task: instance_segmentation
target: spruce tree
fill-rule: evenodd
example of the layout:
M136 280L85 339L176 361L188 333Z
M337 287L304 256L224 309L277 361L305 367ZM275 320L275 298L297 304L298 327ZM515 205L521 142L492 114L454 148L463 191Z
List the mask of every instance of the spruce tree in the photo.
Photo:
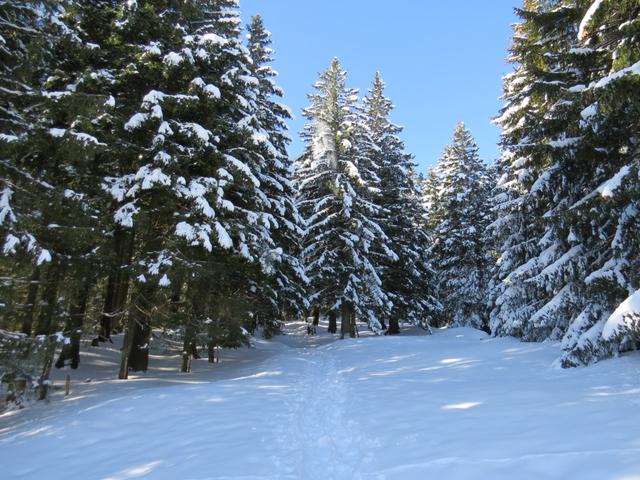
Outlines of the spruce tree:
M518 65L515 73L506 79L505 93L508 103L498 121L504 127L503 142L506 151L501 164L502 174L495 200L500 219L494 223L495 231L502 242L498 249L499 260L493 279L492 328L499 334L514 334L528 340L561 339L565 353L562 363L567 366L585 363L635 346L633 329L627 324L614 335L606 324L617 306L638 289L634 263L638 244L631 232L636 228L637 186L633 172L637 169L637 149L633 143L637 100L634 94L638 56L635 21L638 13L634 3L558 1L544 3L527 1L520 14L523 19L514 38L513 59Z
M420 219L421 209L416 193L415 168L411 155L406 153L404 144L398 135L402 132L402 128L392 123L388 118L393 107L392 103L384 94L385 83L377 72L368 96L364 98L365 113L363 122L370 141L364 145L363 156L376 167L376 183L370 185L373 196L381 207L379 221L388 238L392 251L380 252L377 261L378 270L382 272L383 287L391 303L387 333L396 334L400 332L399 325L401 320L415 324L420 322L431 313L431 308L434 302L429 286L431 272L426 268L424 255L427 245L424 229L416 228Z
M494 333L516 335L528 340L541 340L551 337L559 339L566 329L571 313L565 309L578 294L581 264L580 247L571 234L563 211L575 193L571 176L575 169L575 153L581 139L575 134L579 111L576 106L574 88L585 74L570 62L584 53L575 50L575 37L572 19L577 14L575 8L565 2L554 2L554 7L531 1L518 11L523 21L515 27L516 32L510 60L517 64L516 71L505 78L505 97L507 103L497 121L503 128L502 145L505 151L499 167L503 172L494 201L497 220L493 225L495 234L501 244L492 282L491 328Z
M139 102L124 125L127 139L136 145L134 168L112 182L111 192L126 192L120 223L135 222L142 249L135 264L138 287L135 297L144 304L138 310L144 312L144 318L132 318L123 357L121 376L126 376L127 349L135 360L140 352L141 360L128 368L146 369L146 349L151 320L146 303L158 303L157 295L166 296L161 290L187 273L187 288L192 292L202 292L200 284L209 285L219 280L227 267L247 274L236 279L238 287L248 291L250 262L268 262L265 251L274 244L269 229L274 220L265 194L260 189L264 160L255 154L256 120L257 79L251 75L249 53L241 44L238 13L234 1L206 1L191 9L137 4L131 13L130 30L123 31L122 35L135 35L136 23L159 18L164 20L142 30L148 36L136 39L142 60L131 73L131 82L138 81L141 88L137 97ZM237 335L240 324L232 328L231 335ZM187 325L198 330L204 323ZM191 298L196 299L205 294L193 293ZM194 305L192 311L199 312L201 307Z
M565 367L583 364L627 350L638 348L638 310L633 310L633 297L640 287L639 245L638 240L640 201L639 163L640 153L636 132L640 126L640 98L638 88L640 84L639 7L636 2L594 2L581 5L577 35L581 51L587 52L590 59L588 80L580 88L580 132L584 140L580 156L583 175L581 198L570 207L576 222L576 231L588 246L590 254L579 310L563 341L564 355L562 360Z
M290 141L287 131L286 120L292 118L289 109L278 101L284 94L274 81L277 74L269 64L273 61L270 34L265 28L261 16L255 15L248 27L248 47L251 58L251 72L258 82L255 102L256 106L257 132L254 139L263 167L259 177L261 188L267 198L267 209L275 220L272 230L273 245L267 254L275 258L270 267L266 281L262 282L264 290L263 300L271 306L261 315L268 316L272 319L287 317L299 318L308 306L305 296L305 286L307 279L298 257L299 251L299 240L302 233L301 221L296 208L291 178L293 168L287 152L287 147ZM262 318L260 322L269 332L275 325Z
M359 124L356 111L357 91L346 87L346 72L342 70L339 61L334 58L330 66L315 85L316 93L309 95L311 104L303 113L311 122L305 126L304 137L307 144L305 152L298 162L296 174L297 200L298 208L307 225L302 243L302 256L310 281L309 299L312 307L335 317L340 310L342 317L341 335L355 335L354 315L365 317L372 329L380 330L378 314L388 304L372 254L391 250L383 244L389 240L375 219L381 208L374 202L369 190L370 183L376 176L372 164L362 155L364 142L368 142L366 132Z
M460 122L455 130L452 143L447 148L436 166L437 186L430 219L433 231L431 253L436 272L439 298L443 305L443 309L439 323L486 329L486 320L484 312L486 289L486 257L484 249L484 233L489 220L488 207L488 180L486 168L478 156L478 149L469 131Z

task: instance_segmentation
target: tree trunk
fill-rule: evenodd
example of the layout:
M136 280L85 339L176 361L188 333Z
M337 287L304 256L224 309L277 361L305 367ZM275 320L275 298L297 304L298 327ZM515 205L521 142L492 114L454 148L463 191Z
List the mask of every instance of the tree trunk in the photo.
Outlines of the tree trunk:
M21 332L27 335L31 335L33 328L33 322L35 310L40 283L40 267L36 267L33 272L30 278L25 306L25 308L22 314Z
M170 309L171 313L175 314L179 313L182 294L183 287L185 282L185 277L184 273L179 273L176 277L172 282L171 286L170 305Z
M351 315L350 302L343 298L341 304L341 334L340 338L344 339L345 335L349 334L351 337L351 320L352 316Z
M151 332L151 321L152 311L156 289L155 285L148 283L139 284L134 307L128 317L127 325L125 331L119 375L120 379L127 379L129 370L136 371L146 371L148 367L149 343Z
M133 344L130 352L129 361L129 370L134 371L147 371L148 367L149 353L149 345L151 334L151 317L149 313L145 312L140 315L139 320L134 323Z
M337 333L337 316L335 311L331 310L328 315L329 316L329 320L328 333L332 333L333 334Z
M80 362L80 343L85 315L90 292L93 285L93 280L85 277L82 282L77 291L69 311L69 317L64 330L70 333L70 343L64 346L55 365L58 368L62 368L66 360L70 360L70 365L72 369L77 369Z
M129 276L127 268L131 261L133 254L133 250L135 237L132 231L117 228L114 234L114 241L113 246L116 259L108 278L105 296L105 302L102 316L100 320L100 335L105 339L109 339L114 328L122 321L123 316L122 311L126 302L129 286Z
M314 326L318 326L319 325L319 321L320 313L319 308L315 308L314 310L313 317L313 324Z
M353 338L360 336L357 330L356 319L356 313L354 308L352 304L350 304L350 337Z
M382 315L381 314L379 319L380 325L382 330L386 330L387 328L387 327L384 316Z
M53 360L57 343L55 337L50 334L46 340L45 357L40 378L39 378L36 392L37 396L37 400L44 400L47 396L49 388L49 380L51 368L53 364Z
M42 306L39 313L35 331L35 335L48 335L52 333L53 321L57 305L57 298L59 286L62 275L62 266L56 263L51 263L47 268L42 292L40 301Z
M192 358L199 358L197 347L197 324L202 321L205 314L206 300L206 283L198 279L193 282L190 293L191 299L191 314L185 317L185 331L183 349L183 359L181 371L185 373L189 373Z
M106 288L103 312L100 319L100 333L101 341L110 338L112 330L112 319L116 311L115 303L116 305L117 285L117 276L113 271L108 277Z
M395 335L400 333L399 321L398 321L397 317L393 316L389 318L389 327L386 332L386 334L391 335Z

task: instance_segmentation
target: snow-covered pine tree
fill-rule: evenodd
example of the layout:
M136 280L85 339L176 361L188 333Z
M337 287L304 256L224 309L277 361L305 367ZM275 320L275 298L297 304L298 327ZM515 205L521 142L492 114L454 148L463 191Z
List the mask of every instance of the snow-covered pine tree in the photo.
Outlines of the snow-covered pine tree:
M261 159L256 153L256 115L257 79L251 75L249 53L240 40L240 18L234 0L216 0L178 8L152 2L132 4L127 13L128 19L120 22L123 37L135 40L131 47L137 49L140 61L126 73L132 88L128 95L139 102L129 113L124 128L125 137L134 144L132 168L110 181L110 189L123 203L116 215L121 224L134 224L142 243L136 263L138 284L136 298L157 303L158 288L167 287L178 278L184 278L188 292L200 292L217 283L227 268L234 271L234 290L250 288L245 269L252 262L268 262L264 252L275 247L269 231L274 219L268 210L269 200L260 189ZM145 369L147 340L149 335L150 310L143 305L144 318L130 318L130 329L123 355L122 378L129 368ZM206 318L198 318L187 326L195 331L202 330ZM141 361L127 365L128 355L140 351ZM242 324L229 325L230 335L237 336ZM194 293L190 298L201 298L203 293ZM200 311L200 306L193 306L193 311Z
M420 204L416 195L415 168L411 155L406 153L404 144L398 136L403 130L388 119L393 107L392 103L384 94L385 82L377 72L368 96L364 98L365 110L363 122L370 141L363 145L362 156L376 167L377 182L370 184L371 194L381 208L378 219L389 240L394 253L380 251L375 263L382 276L383 287L391 303L387 333L396 334L400 332L399 325L400 320L418 324L432 313L432 307L435 303L429 288L431 272L426 268L424 255L427 249L426 232L418 226L421 214Z
M500 178L493 199L496 220L490 228L497 240L498 261L492 277L491 329L493 333L515 335L527 340L539 341L550 337L561 338L572 315L570 308L580 289L580 273L583 263L582 248L564 213L575 195L576 151L581 139L575 134L579 116L574 89L584 72L572 60L584 58L583 52L576 50L572 22L577 13L572 2L558 1L543 5L536 1L526 1L523 9L517 11L523 21L515 27L510 60L517 65L515 72L505 77L505 98L507 102L496 122L503 127L502 145L505 152L499 163Z
M47 46L37 44L42 37L39 25L48 10L37 8L33 1L2 2L0 6L0 235L0 245L3 255L13 253L11 258L0 260L0 267L5 276L24 277L29 286L26 293L17 288L18 282L10 286L3 286L2 294L5 299L2 311L3 328L9 330L23 330L27 335L31 333L40 281L41 270L38 265L26 266L34 263L32 257L40 258L40 248L36 242L32 212L37 211L36 200L43 189L37 179L32 178L13 163L22 149L19 145L35 120L31 107L37 101L38 75L32 69L38 70L43 65L36 61L27 61L29 52L39 51L44 64L47 58Z
M77 367L79 360L79 337L91 290L97 279L96 259L101 237L99 227L100 212L93 193L100 190L95 170L97 154L105 145L86 131L90 119L96 117L104 98L97 99L79 89L78 69L91 70L91 46L80 43L76 22L67 22L75 13L78 4L72 1L59 2L18 2L8 6L6 2L1 6L8 22L2 22L3 27L14 28L13 19L26 22L5 38L15 59L20 59L17 64L7 62L7 74L18 89L12 90L7 107L21 106L21 112L13 117L14 135L6 150L2 147L2 168L8 174L1 176L20 196L7 195L3 204L8 210L0 214L3 218L4 254L11 254L14 267L13 276L17 279L26 271L30 272L26 299L16 317L24 334L49 335L56 331L63 331L72 338L58 362L70 360L72 367ZM46 379L52 360L53 349L43 369L42 379ZM44 385L39 394L41 399L46 392Z
M497 275L492 323L496 333L515 334L529 340L562 339L565 352L562 362L565 366L581 364L636 346L632 311L627 312L629 320L617 334L611 324L626 323L616 306L637 291L637 235L630 233L637 230L637 146L634 141L638 115L636 88L638 53L637 42L637 5L624 3L561 1L543 3L527 1L521 15L524 19L514 38L514 58L518 65L516 72L506 83L507 104L499 121L504 128L503 145L508 149L503 159L502 192L496 197L502 211L496 230L503 241ZM625 309L634 303L624 302Z
M52 2L17 1L1 3L0 8L0 91L2 101L0 105L0 239L3 254L15 254L12 263L16 258L39 265L49 262L51 254L40 242L40 223L37 219L41 206L50 200L50 184L41 178L41 168L32 159L34 149L25 137L40 126L40 112L37 107L43 100L41 93L43 72L52 67L54 61L52 44L61 32L56 25L58 15L62 12Z
M480 159L475 141L463 123L459 123L454 132L452 143L446 148L436 167L437 188L429 220L432 226L432 246L430 250L438 284L438 297L444 306L439 320L445 324L486 329L485 303L487 266L484 248L484 233L489 220L488 197L488 180L486 168Z
M310 282L309 300L312 308L316 308L334 318L340 310L342 317L342 336L355 334L354 314L360 315L368 321L371 328L379 331L380 325L377 315L388 303L372 257L372 253L390 251L384 243L389 240L375 219L381 208L373 202L369 187L371 182L377 177L366 157L361 158L364 142L368 142L368 136L358 121L356 110L357 90L345 87L346 74L335 57L329 67L314 85L316 92L309 96L311 104L303 113L310 121L302 133L307 145L304 153L298 161L295 180L298 208L307 225L302 243L302 256Z
M439 297L437 285L438 281L434 264L436 260L431 254L430 250L435 238L435 229L437 222L436 211L438 204L439 181L436 166L434 166L428 169L426 176L421 177L418 186L417 194L421 208L420 217L417 222L425 236L426 244L423 254L425 267L429 274L429 291L433 292L433 303L430 308L431 312L425 320L427 326L443 324L445 323L443 316L443 307Z
M287 317L300 318L308 306L305 295L306 276L298 257L299 251L299 240L302 233L301 220L297 211L291 179L293 167L287 152L287 146L290 141L287 131L286 120L292 117L289 109L277 100L284 94L275 81L277 73L269 64L273 61L270 34L265 28L261 16L255 15L248 27L248 47L252 61L251 66L252 75L258 80L257 95L255 101L256 108L257 132L254 138L258 152L262 159L264 167L259 176L261 188L268 200L268 210L276 221L272 232L275 248L271 253L276 258L262 286L265 299L269 307L259 322L270 333L275 325L267 320Z
M627 350L639 348L640 314L639 290L640 286L640 248L638 234L640 227L640 108L640 7L637 2L615 2L593 1L581 2L575 31L580 51L590 56L588 80L575 89L580 93L580 132L584 139L580 157L580 166L583 177L581 192L584 196L574 203L570 209L576 221L576 230L591 251L579 312L563 340L565 352L562 362L566 367L583 364Z

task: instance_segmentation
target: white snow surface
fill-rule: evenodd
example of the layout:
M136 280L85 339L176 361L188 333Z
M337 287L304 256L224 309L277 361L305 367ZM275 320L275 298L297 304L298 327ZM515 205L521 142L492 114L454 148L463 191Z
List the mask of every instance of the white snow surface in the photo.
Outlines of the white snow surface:
M491 338L478 331L464 328L435 331L433 336L420 335L421 330L406 330L399 337L365 337L337 342L332 334L304 337L304 322L292 326L298 330L270 341L254 340L254 347L222 352L222 363L214 365L194 359L192 374L178 373L179 355L152 355L149 373L133 375L127 381L115 380L119 356L118 344L94 348L83 345L81 367L72 374L72 394L65 398L58 388L49 402L0 415L0 461L3 479L189 479L193 480L340 479L404 480L443 479L539 480L544 479L618 480L640 478L640 434L634 424L640 402L640 355L632 354L579 369L560 370L550 366L561 350L557 343L529 344L510 339ZM62 385L63 371L54 371L56 385Z

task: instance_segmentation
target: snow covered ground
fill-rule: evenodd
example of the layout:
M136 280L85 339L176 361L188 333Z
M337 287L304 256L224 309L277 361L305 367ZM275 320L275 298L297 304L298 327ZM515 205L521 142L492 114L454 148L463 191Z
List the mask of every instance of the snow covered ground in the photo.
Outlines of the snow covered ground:
M365 337L335 342L332 336L287 335L272 341L258 341L254 348L223 353L219 366L196 360L192 375L175 372L179 358L152 358L152 371L122 383L111 379L117 366L117 348L87 350L76 378L92 377L92 382L74 382L72 395L65 399L57 392L49 405L41 405L0 417L0 477L4 479L118 479L144 478L177 480L234 479L404 479L566 479L623 480L640 479L640 355L634 354L581 369L559 370L550 366L559 353L557 344L524 344L512 339L494 339L471 329L449 329L427 336L410 331L399 337Z

